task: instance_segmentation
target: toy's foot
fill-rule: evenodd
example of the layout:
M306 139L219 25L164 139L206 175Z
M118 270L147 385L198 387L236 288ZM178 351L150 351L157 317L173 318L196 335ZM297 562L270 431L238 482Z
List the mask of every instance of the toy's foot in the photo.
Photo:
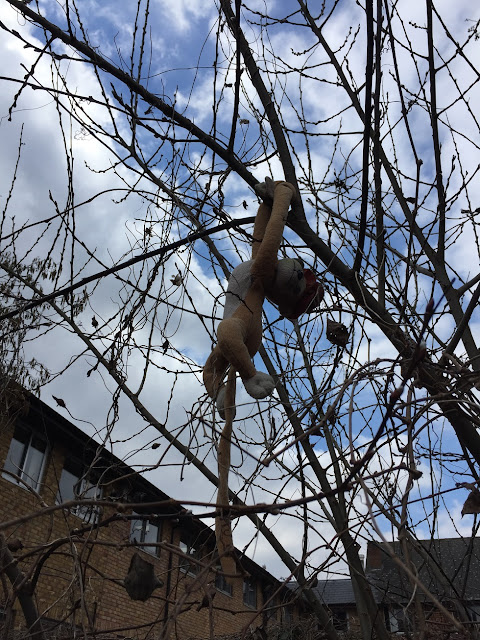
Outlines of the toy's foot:
M216 400L216 406L221 418L225 421L225 392L226 388L224 385L218 392ZM234 419L236 414L235 407L232 407L233 413L232 419Z
M257 372L254 376L244 381L244 385L247 392L250 396L256 399L262 399L272 394L275 387L274 379L268 374L261 372Z

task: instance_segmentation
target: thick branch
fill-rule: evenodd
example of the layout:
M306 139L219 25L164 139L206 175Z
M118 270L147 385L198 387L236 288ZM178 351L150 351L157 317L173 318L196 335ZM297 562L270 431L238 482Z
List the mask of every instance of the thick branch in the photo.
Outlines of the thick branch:
M18 567L14 557L8 548L3 534L0 534L0 568L6 574L17 594L25 619L26 624L32 637L36 640L46 640L41 621L30 589L30 585L25 576Z
M299 191L294 164L292 158L286 138L273 100L264 83L247 40L244 35L239 23L236 23L235 15L233 11L229 0L221 0L221 6L231 31L236 38L237 46L240 50L251 80L260 99L270 124L275 141L278 154L284 170L286 181L290 182ZM304 218L305 216L302 203L297 199L292 205L296 215Z

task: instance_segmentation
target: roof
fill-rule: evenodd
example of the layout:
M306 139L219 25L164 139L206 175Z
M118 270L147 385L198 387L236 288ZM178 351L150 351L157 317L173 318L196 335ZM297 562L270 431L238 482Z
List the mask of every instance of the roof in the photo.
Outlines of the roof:
M97 475L107 479L120 478L122 486L115 486L115 492L118 496L118 500L128 502L168 501L170 497L147 480L99 443L80 429L67 419L37 397L27 391L23 390L27 407L26 411L18 417L39 432L43 432L51 447L61 442L72 456L89 466L94 461L92 469ZM185 511L184 507L170 504L168 508L169 513Z
M337 605L355 604L355 598L351 579L334 579L332 580L319 580L317 585L314 590L317 595L325 604L330 606Z
M480 538L448 538L442 539L417 541L417 549L412 543L408 543L408 552L417 574L423 585L434 595L444 602L449 600L480 601ZM388 547L394 551L396 557L404 563L404 557L399 541L390 543L369 542L367 556L367 571L369 578L375 587L377 601L388 600L401 604L410 599L412 592L412 586L407 576L388 551ZM422 590L418 593L422 599L429 600Z
M319 600L328 607L351 605L356 604L351 578L343 578L341 579L334 579L318 580L317 585L312 588ZM302 594L302 589L296 581L289 581L286 585L290 591L294 591L298 594Z
M480 537L476 538L454 538L417 541L421 548L419 553L409 544L409 554L419 578L425 587L441 601L461 600L464 604L468 602L480 601ZM368 542L366 577L372 585L375 599L378 603L404 604L410 600L412 593L412 588L407 576L388 552L386 543ZM351 579L328 579L319 581L314 589L320 600L330 607L352 605L356 603ZM393 550L397 558L404 561L399 541L387 544ZM290 582L287 586L292 590L298 590L298 583ZM420 598L428 600L423 591L419 590Z

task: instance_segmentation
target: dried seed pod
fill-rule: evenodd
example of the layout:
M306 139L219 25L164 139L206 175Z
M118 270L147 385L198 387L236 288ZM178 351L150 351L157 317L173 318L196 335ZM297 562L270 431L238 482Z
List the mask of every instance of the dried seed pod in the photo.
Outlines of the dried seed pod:
M134 600L146 601L152 594L156 588L163 586L163 582L155 575L153 565L142 558L136 551L132 557L129 570L124 580L124 586L130 598Z
M334 321L330 319L327 319L327 323L326 336L329 341L333 344L341 347L345 347L348 342L349 335L348 334L348 329L341 323Z

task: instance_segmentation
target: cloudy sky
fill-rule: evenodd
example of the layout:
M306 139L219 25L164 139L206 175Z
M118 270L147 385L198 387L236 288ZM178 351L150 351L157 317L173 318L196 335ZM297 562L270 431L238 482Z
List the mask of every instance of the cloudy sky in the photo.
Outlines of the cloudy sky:
M44 292L103 269L131 256L188 235L193 225L179 210L178 224L170 224L171 202L164 203L149 178L138 174L135 162L116 163L127 154L95 131L112 130L112 119L107 109L93 68L68 59L61 62L62 79L53 78L49 62L25 45L25 41L43 47L42 34L5 2L0 4L0 21L20 34L24 41L4 31L0 40L1 76L21 82L3 80L0 95L0 204L8 209L1 235L12 251L8 234L30 224L17 238L15 249L23 260L44 255L54 243L53 260L64 258L64 270L53 284L44 284ZM199 456L215 469L210 449L212 436L198 419L206 409L199 371L211 348L216 318L221 317L225 279L220 269L212 270L204 247L197 243L194 251L180 249L159 267L161 275L149 294L169 302L155 310L155 351L147 351L154 305L148 298L135 319L134 344L121 355L130 390L141 390L141 403L185 443L199 448ZM111 403L117 387L69 325L56 326L58 314L49 311L51 324L25 345L26 353L44 364L52 372L52 381L42 389L42 400L55 407L54 395L63 399L73 422L114 450L117 455L140 468L161 463L146 476L167 493L180 500L214 500L215 489L150 427L142 420L129 400L120 393L115 411ZM149 3L150 16L144 68L137 69L138 41L133 66L148 89L184 113L198 126L212 132L214 95L218 107L214 127L220 139L228 139L233 99L229 96L219 99L222 88L235 82L235 71L227 65L226 36L214 33L219 11L211 0L162 0ZM300 51L311 68L301 79L279 75L273 90L280 96L283 90L282 118L296 140L300 105L312 123L312 135L343 128L332 163L333 137L312 136L309 150L299 141L296 160L301 178L314 173L325 185L335 179L349 147L348 165L355 168L361 159L361 125L344 92L337 87L335 70L323 65L318 53L307 54L315 39L307 30L275 25L269 38L260 42L255 24L245 30L269 64L272 50L287 68L297 66ZM443 139L443 156L461 155L463 175L473 175L479 163L479 126L465 104L480 104L479 88L469 86L476 80L480 66L480 45L473 39L468 51L473 68L461 60L451 65L452 73L439 76L439 110L447 106L450 125L462 135ZM93 47L126 71L130 69L135 3L82 1L83 26ZM119 316L132 306L132 292L119 277L111 276L92 288L88 304L75 320L77 327L106 353ZM350 77L361 80L364 75L363 14L354 3L342 1L324 31L331 48L347 58ZM424 3L398 2L406 20L398 52L405 87L424 81L424 60L412 60L402 48L409 40L420 54L426 52ZM26 89L14 100L26 72L35 63L35 83L64 90L63 82L81 98L77 105L92 128L89 132L57 105L47 91ZM469 0L435 3L454 39L463 42L480 14ZM225 209L232 218L255 214L256 201L253 193L238 176L231 175L223 187ZM238 115L237 144L245 153L256 144L253 123L259 103L244 73L245 94ZM467 280L478 272L476 237L468 228L449 252L459 277ZM410 123L423 164L425 184L435 171L426 110L413 108ZM447 498L456 528L442 507L437 531L443 536L471 533L472 517L459 518L465 492ZM158 155L155 175L172 186L191 181L180 159L173 162L166 149ZM275 535L297 556L300 552L299 521L293 512L274 526ZM361 362L396 356L379 330L370 327L372 339L356 353ZM242 495L250 502L259 502L282 490L284 480L275 469L264 471L268 481ZM248 546L248 553L276 575L285 575L285 569L261 538ZM384 145L410 176L413 156L407 136L401 132ZM225 234L214 239L230 267L248 255L248 245ZM196 166L195 181L203 187L207 184L210 156L192 144L184 165ZM389 107L390 127L400 114L400 105L388 77L393 68L387 51L384 72L384 91ZM235 451L234 462L238 466L237 487L253 472L260 449L251 447L252 458ZM66 18L60 4L44 0L38 4L51 21L63 24ZM436 45L439 57L447 60L456 47L439 28ZM262 420L244 420L241 426L253 440L262 441ZM279 163L274 159L249 169L260 179L267 173L279 175ZM480 206L480 188L474 181L470 186L471 202L454 202L453 210ZM245 522L237 528L235 542L240 548L253 538L253 530ZM267 3L271 21L288 13L289 1ZM139 133L145 158L156 152L156 142L146 131ZM145 284L147 276L139 265L117 275ZM321 198L333 209L346 200L326 189ZM313 345L324 329L321 318L307 333ZM265 2L248 2L248 19L265 10ZM457 84L468 94L467 100L450 107ZM421 223L428 224L429 199L435 198L426 188ZM126 115L116 114L115 122L127 139L128 132ZM453 325L448 316L437 324L437 331L448 335ZM246 402L241 418L255 411L240 387L239 403ZM75 213L48 223L49 218L75 204ZM287 497L298 497L298 486L290 482L282 493ZM458 170L448 183L452 194L462 180ZM414 196L414 184L405 172L403 188ZM333 534L327 525L316 532L327 541ZM428 279L420 299L426 303L432 288ZM429 492L428 473L415 490ZM419 513L418 535L430 535ZM348 257L350 249L338 240L338 254ZM321 95L316 80L319 74L331 84L323 84ZM319 440L318 458L325 460L325 445ZM367 514L367 507L358 496L358 513ZM104 83L109 97L120 87ZM447 425L442 436L455 447ZM455 479L454 473L441 487L450 489ZM281 357L289 358L287 334ZM170 281L179 273L185 281L178 285ZM58 43L57 53L71 52ZM298 247L298 240L290 233L287 238ZM129 93L123 88L122 99L128 103ZM72 257L72 231L77 239ZM144 368L146 353L153 364ZM307 214L314 220L314 208L307 208ZM478 335L479 317L472 324ZM269 320L277 317L268 307ZM212 66L216 58L225 65Z

